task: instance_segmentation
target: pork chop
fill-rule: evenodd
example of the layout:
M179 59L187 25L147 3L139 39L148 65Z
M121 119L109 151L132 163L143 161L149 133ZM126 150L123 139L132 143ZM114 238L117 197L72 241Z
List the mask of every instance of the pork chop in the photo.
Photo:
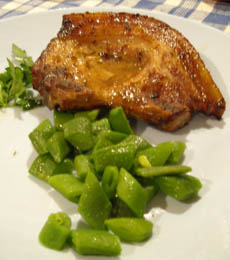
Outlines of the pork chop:
M38 90L45 100L50 109L58 107L62 110L89 109L101 106L115 107L121 105L128 116L150 123L161 129L173 131L184 126L190 119L193 114L199 112L209 115L214 115L217 119L221 118L225 108L225 100L213 80L196 50L183 35L163 22L149 17L136 14L120 13L84 13L64 15L61 29L56 38L52 39L35 64L32 71L33 87Z

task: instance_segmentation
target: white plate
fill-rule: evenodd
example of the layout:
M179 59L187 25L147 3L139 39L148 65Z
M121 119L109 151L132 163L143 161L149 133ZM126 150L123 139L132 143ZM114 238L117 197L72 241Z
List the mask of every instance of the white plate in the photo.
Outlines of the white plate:
M203 181L203 188L201 192L201 199L193 203L187 204L181 203L169 198L158 197L152 204L153 207L148 216L155 224L153 236L149 241L140 245L131 245L123 244L123 251L120 258L136 260L142 259L173 260L230 260L230 187L229 158L230 136L230 111L227 103L227 108L222 121L213 120L200 115L196 116L189 125L174 133L167 133L159 131L142 123L138 123L136 132L146 138L153 143L157 143L171 139L184 141L187 146L186 155L184 163L193 166L193 175L197 176ZM79 217L76 206L64 199L44 183L28 175L28 168L36 155L27 136L37 124L47 117L51 118L52 114L48 109L42 108L28 112L22 112L17 109L9 109L0 112L0 168L1 172L0 187L0 259L5 260L17 259L21 260L30 259L37 260L46 259L53 260L63 259L67 260L78 259L100 259L96 257L83 257L70 250L59 252L47 249L40 245L38 241L38 234L47 217L50 213L62 210L68 213L71 217L75 226ZM230 38L218 31L197 23L160 13L129 9L122 9L123 11L138 12L154 16L168 23L182 32L194 45L200 53L218 86L221 90L228 103L229 98L230 76ZM0 67L3 68L6 64L6 57L10 57L11 44L14 43L23 48L36 59L51 38L55 36L60 27L63 13L86 11L82 8L57 11L24 16L8 19L0 22L0 40L1 44L0 53L1 60ZM90 9L97 11L102 9Z

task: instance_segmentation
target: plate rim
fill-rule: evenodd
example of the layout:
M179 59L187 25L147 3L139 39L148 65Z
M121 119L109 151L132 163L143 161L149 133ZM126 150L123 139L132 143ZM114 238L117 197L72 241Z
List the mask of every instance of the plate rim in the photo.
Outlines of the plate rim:
M145 8L144 9L131 7L119 6L103 7L97 6L89 7L81 6L77 6L73 8L68 7L64 7L56 9L50 9L42 11L22 14L14 16L12 16L0 19L0 24L3 23L13 20L22 19L25 17L30 16L35 16L46 15L50 13L56 14L54 13L64 14L65 12L72 13L77 12L77 10L80 10L79 13L88 12L112 12L117 13L121 12L136 13L149 16L154 17L154 13L156 16L170 17L171 19L180 20L184 22L194 24L194 25L203 27L209 30L214 32L212 33L218 33L227 38L228 39L230 39L230 34L227 34L223 31L205 23L204 22L175 15L159 11L160 10L153 10ZM156 18L157 19L161 20L157 17Z
M152 10L144 10L143 13L147 12L151 12L154 15L155 12L161 16L169 16L176 20L181 19L185 22L188 23L194 23L194 21L191 21L188 19L183 18L172 15L167 14L160 12ZM50 11L44 11L45 12L34 13L22 15L19 16L6 18L4 21L7 20L8 22L8 19L13 20L20 18L21 19L25 17L26 16L35 16L39 15L39 16L43 15L47 15ZM199 26L204 26L209 28L209 30L221 33L222 37L224 34L220 31L216 29L205 25L201 23L195 21L195 23ZM69 10L69 8L62 8L64 9L52 10L51 11L54 12L62 13ZM82 7L77 7L70 10L82 9ZM135 253L132 253L131 258L135 258ZM146 248L147 247L145 247L142 252L144 253ZM3 20L1 21L0 19L0 25ZM43 249L45 253L45 248L43 248ZM121 259L123 256L124 255L121 255ZM108 8L103 8L106 9L110 9ZM33 235L35 235L34 237L37 235L35 234ZM20 256L19 259L21 259ZM73 256L72 259L74 258ZM148 256L147 258L149 259ZM89 258L84 258L87 259ZM98 7L97 9L99 9ZM100 9L102 9L101 7ZM129 7L128 9L130 9ZM131 9L133 9L132 7ZM126 257L125 255L124 257ZM179 221L179 218L178 219ZM37 244L37 241L36 242ZM68 256L67 257L68 259ZM53 260L53 257L52 258Z

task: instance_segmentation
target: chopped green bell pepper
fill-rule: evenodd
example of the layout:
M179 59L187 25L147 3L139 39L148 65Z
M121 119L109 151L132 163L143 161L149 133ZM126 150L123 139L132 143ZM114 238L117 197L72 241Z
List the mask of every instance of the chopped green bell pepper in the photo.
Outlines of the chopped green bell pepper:
M142 217L144 213L147 201L147 195L144 189L138 181L129 173L124 169L122 168L120 171L119 179L117 187L117 194L120 199L127 204L137 217Z
M130 135L121 142L121 143L125 144L123 143L135 143L137 148L137 152L139 152L148 148L152 147L152 145L144 139L139 136L137 136L132 134Z
M63 132L56 132L48 139L47 144L47 148L49 152L55 161L55 162L59 163L67 156L70 151L70 148L67 142L65 141Z
M148 159L146 155L141 155L138 157L138 161L140 165L141 166L145 168L149 168L152 167L152 166Z
M95 121L97 117L99 114L100 110L98 109L93 109L95 110L84 111L76 112L74 116L75 118L78 117L87 117L91 122Z
M104 229L104 221L109 217L111 212L112 206L103 189L98 181L96 177L93 173L89 172L87 175L85 182L84 188L82 193L80 199L78 206L78 210L81 215L90 226L94 229Z
M120 254L121 252L120 240L119 239L116 235L111 234L105 231L100 230L78 229L80 230L75 230L71 232L71 235L73 247L76 251L78 253L82 255L91 255L116 256Z
M172 141L168 142L172 145L172 152L167 160L166 164L176 164L180 163L181 160L183 156L185 148L186 148L186 146L183 142L177 141Z
M47 144L47 140L52 136L55 131L55 130L51 123L49 119L46 119L35 128L29 135L29 137L35 149L38 153L42 155L43 154L48 153Z
M147 195L147 203L151 201L156 194L158 193L159 189L157 185L152 185L144 187L145 191Z
M90 150L94 145L94 142L92 132L92 127L91 123L89 119L85 117L78 117L71 120L69 121L63 125L64 131L64 138L70 142L71 144L82 152Z
M141 242L150 238L152 234L153 224L149 221L143 219L137 218L112 218L114 219L109 219L105 220L105 223L106 227L119 237L122 241L133 243L134 242Z
M74 163L77 174L81 180L85 180L86 177L89 172L95 174L95 170L94 166L90 161L89 156L81 154L79 155L77 155L74 160Z
M48 183L54 188L58 191L65 197L69 200L73 202L78 202L80 196L83 190L84 184L74 176L69 174L60 174L52 176L48 179Z
M138 168L136 171L136 175L146 178L150 178L161 175L169 175L182 174L191 171L192 169L191 167L183 165L166 165L164 166L156 166L148 168Z
M116 144L121 142L122 141L126 138L127 138L128 135L126 134L115 131L107 130L103 130L98 134L98 138L102 137L102 136L104 137L111 142L113 143L111 144Z
M109 120L106 118L102 118L102 119L94 121L93 123L92 121L92 131L93 135L97 135L102 131L109 130L111 129L110 126Z
M178 200L183 201L194 198L198 195L198 193L202 186L201 182L196 178L195 177L182 174L183 175L173 176L160 176L156 177L155 181L156 183L159 187L162 192Z
M123 133L128 134L133 134L133 131L126 116L122 107L117 107L110 110L109 116L109 120L112 130Z
M106 166L111 165L116 166L119 168L123 167L124 168L128 170L131 168L135 155L136 149L136 145L132 143L124 144L119 143L119 144L109 146L99 149L98 150L94 152L92 156L94 161L95 167L97 172L102 172L105 168Z
M119 197L115 197L112 201L113 206L112 210L111 217L135 217L135 215L133 211L129 208L127 204L122 201Z
M117 167L115 166L107 166L104 171L102 178L102 187L107 195L109 199L115 196L116 192L116 188L118 183L119 176L119 172Z
M40 242L46 247L52 249L59 250L63 249L70 234L71 230L70 231L71 225L71 219L63 212L59 212L55 214L51 214L40 232L39 237Z
M56 110L55 109L53 114L54 120L54 124L56 129L60 131L64 130L63 129L63 125L67 122L73 119L74 118L73 114L65 112L61 112Z
M102 135L103 136L99 136L97 139L94 147L92 153L93 154L98 150L105 147L113 145L111 141L106 138L106 137Z
M172 151L172 146L168 143L162 143L158 145L157 146L148 148L137 153L134 162L134 170L135 170L140 167L141 167L141 165L139 161L139 157L144 155L152 166L161 166L165 164Z
M57 166L57 164L49 154L43 154L45 155L40 155L36 157L36 158L33 162L29 170L29 173L38 178L42 180L47 181L49 177L53 175L55 170Z
M67 158L65 159L59 164L57 166L54 171L54 175L57 174L63 173L68 174L72 174L72 173L74 169L74 165L72 160Z

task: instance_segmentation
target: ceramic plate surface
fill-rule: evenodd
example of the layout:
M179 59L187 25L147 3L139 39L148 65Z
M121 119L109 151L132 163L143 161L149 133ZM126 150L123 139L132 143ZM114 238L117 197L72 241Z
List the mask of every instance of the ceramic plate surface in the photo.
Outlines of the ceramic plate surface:
M200 53L207 67L210 71L216 83L221 90L227 102L227 108L223 120L219 121L198 115L184 128L174 133L165 133L143 123L138 123L134 131L154 144L169 140L179 140L185 142L187 147L183 164L192 166L193 170L192 174L200 178L203 184L200 194L200 199L192 203L181 203L167 197L158 196L154 199L146 217L155 224L152 238L145 243L137 245L122 244L123 251L119 259L130 260L150 259L165 260L230 260L230 254L230 166L229 162L230 146L230 112L228 103L230 84L230 38L221 32L198 23L160 13L130 9L112 9L117 11L137 12L158 18L168 23L180 31L187 37ZM38 234L48 215L61 210L69 214L73 222L73 227L82 225L76 205L69 202L46 184L28 175L28 169L36 155L28 138L28 134L43 120L47 118L52 118L52 113L46 107L26 112L22 112L17 109L0 110L0 194L0 259L5 260L15 259L20 260L31 259L36 260L47 259L51 260L96 259L106 259L102 257L83 257L69 249L59 252L47 249L40 245L38 241ZM0 22L0 40L1 44L0 53L0 66L1 70L7 65L6 58L11 56L11 43L16 44L27 51L34 59L38 57L51 38L55 37L60 27L62 19L62 14L71 12L98 11L103 9L80 9L56 10L55 11L11 18Z

